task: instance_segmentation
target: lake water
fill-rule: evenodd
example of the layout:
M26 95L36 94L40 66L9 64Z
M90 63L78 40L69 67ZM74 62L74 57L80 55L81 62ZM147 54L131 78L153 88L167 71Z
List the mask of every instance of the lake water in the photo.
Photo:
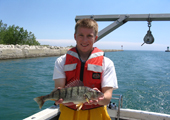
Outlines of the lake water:
M161 51L123 51L121 52L106 52L105 56L109 57L114 62L116 70L118 81L119 89L112 92L115 94L123 94L123 108L127 108L134 109L170 114L170 53ZM17 120L23 119L40 111L38 105L33 99L38 96L49 94L53 90L54 86L54 82L52 79L53 71L54 67L54 63L57 57L43 57L39 58L18 59L8 60L0 60L0 119L3 120L10 120L8 119ZM53 105L54 101L47 101L42 108L43 109Z

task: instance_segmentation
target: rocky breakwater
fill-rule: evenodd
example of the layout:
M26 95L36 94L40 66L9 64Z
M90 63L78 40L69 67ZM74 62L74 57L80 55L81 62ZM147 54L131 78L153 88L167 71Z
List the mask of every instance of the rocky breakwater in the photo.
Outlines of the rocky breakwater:
M0 60L7 59L25 58L38 57L56 56L59 56L64 54L71 48L65 47L49 46L37 46L21 45L4 45L0 44Z

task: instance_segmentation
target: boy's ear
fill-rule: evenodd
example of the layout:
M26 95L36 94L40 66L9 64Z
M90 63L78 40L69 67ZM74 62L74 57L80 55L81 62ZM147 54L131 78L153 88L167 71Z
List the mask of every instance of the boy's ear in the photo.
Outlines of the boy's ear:
M95 43L97 41L98 37L97 35L95 38Z
M76 41L76 34L74 34L74 38Z

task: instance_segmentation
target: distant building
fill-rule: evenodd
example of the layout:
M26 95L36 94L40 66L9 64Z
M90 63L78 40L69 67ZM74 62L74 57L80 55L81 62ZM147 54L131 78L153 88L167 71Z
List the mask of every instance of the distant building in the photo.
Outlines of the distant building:
M164 51L166 52L170 52L169 47L168 45L167 50Z
M121 45L121 50L123 50L123 45Z

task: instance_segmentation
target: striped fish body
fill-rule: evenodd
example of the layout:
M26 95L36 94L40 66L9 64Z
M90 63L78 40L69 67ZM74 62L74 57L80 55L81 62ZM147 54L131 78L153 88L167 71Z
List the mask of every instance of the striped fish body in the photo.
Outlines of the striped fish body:
M48 100L52 100L57 101L55 100L63 99L63 103L73 102L75 104L85 103L87 99L90 100L95 100L104 95L100 92L95 90L88 87L82 86L78 86L74 87L70 87L61 89L56 89L49 94L44 96L41 96L33 99L38 103L40 110L42 106L43 106L44 102Z
M48 95L44 96L44 101L49 100L58 100L62 98L63 99L63 103L71 102L75 102L73 103L78 104L80 102L86 102L85 96L85 92L87 95L88 90L92 88L90 88L81 86L76 86L78 87L72 87L60 89L57 89L52 92ZM94 95L96 91L94 89Z

